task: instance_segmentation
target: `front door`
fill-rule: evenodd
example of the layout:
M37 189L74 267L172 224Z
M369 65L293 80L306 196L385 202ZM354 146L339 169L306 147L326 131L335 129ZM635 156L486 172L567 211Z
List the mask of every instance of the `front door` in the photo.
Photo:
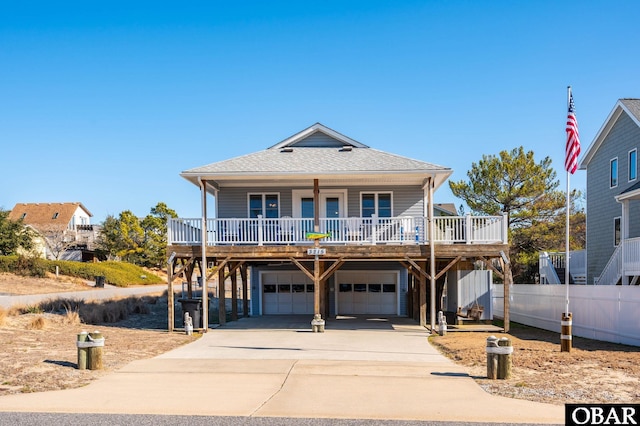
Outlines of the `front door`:
M320 209L319 214L320 218L335 218L346 217L346 209L345 204L346 194L346 190L331 190L323 191L321 190L319 195L320 197ZM292 212L294 217L309 218L314 218L314 202L312 190L293 190L293 210Z

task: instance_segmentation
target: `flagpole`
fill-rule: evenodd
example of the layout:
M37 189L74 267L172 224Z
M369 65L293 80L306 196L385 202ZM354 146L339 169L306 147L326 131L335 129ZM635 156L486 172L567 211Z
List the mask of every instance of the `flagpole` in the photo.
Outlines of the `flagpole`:
M565 282L566 294L565 301L566 307L565 312L569 314L569 289L570 273L569 266L570 262L569 260L570 252L569 248L570 240L570 173L567 169L566 174L566 222L565 245ZM568 86L567 91L567 110L569 110L571 94L571 86Z
M566 221L565 244L565 311L562 316L561 327L561 352L570 352L572 345L572 314L569 310L569 291L570 271L569 267L570 263L570 251L569 249L570 239L570 178L571 170L566 166ZM567 86L567 110L571 112L571 86Z

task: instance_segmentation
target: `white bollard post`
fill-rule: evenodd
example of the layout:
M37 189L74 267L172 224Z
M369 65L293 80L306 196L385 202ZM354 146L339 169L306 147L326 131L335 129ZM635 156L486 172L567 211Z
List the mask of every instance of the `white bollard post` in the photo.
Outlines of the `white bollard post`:
M188 312L185 312L184 317L184 325L185 331L187 335L192 335L193 333L193 322Z

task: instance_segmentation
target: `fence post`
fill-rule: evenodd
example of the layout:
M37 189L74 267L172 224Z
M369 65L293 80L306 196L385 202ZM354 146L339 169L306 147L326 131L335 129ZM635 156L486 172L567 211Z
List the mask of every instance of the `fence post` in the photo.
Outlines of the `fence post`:
M258 246L263 246L263 238L264 240L263 232L263 228L264 222L263 217L262 215L258 215Z

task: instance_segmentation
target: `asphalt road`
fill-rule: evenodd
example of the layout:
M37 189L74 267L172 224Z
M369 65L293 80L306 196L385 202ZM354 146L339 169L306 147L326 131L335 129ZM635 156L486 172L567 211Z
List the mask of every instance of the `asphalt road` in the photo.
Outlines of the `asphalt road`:
M223 417L201 416L148 415L91 414L36 413L7 413L0 413L0 424L4 425L27 426L59 424L70 426L85 426L89 424L93 426L128 426L132 425L167 426L181 425L198 426L202 425L213 426L341 426L460 426L510 425L506 423L489 423L414 421L379 420L365 419L327 419L260 417ZM529 424L519 424L519 426L534 426Z
M9 308L15 305L32 305L48 299L57 298L92 300L112 299L118 297L140 296L148 294L161 293L167 289L167 284L162 285L156 285L129 287L125 288L107 285L103 288L73 292L54 293L21 295L12 295L0 294L0 307Z

